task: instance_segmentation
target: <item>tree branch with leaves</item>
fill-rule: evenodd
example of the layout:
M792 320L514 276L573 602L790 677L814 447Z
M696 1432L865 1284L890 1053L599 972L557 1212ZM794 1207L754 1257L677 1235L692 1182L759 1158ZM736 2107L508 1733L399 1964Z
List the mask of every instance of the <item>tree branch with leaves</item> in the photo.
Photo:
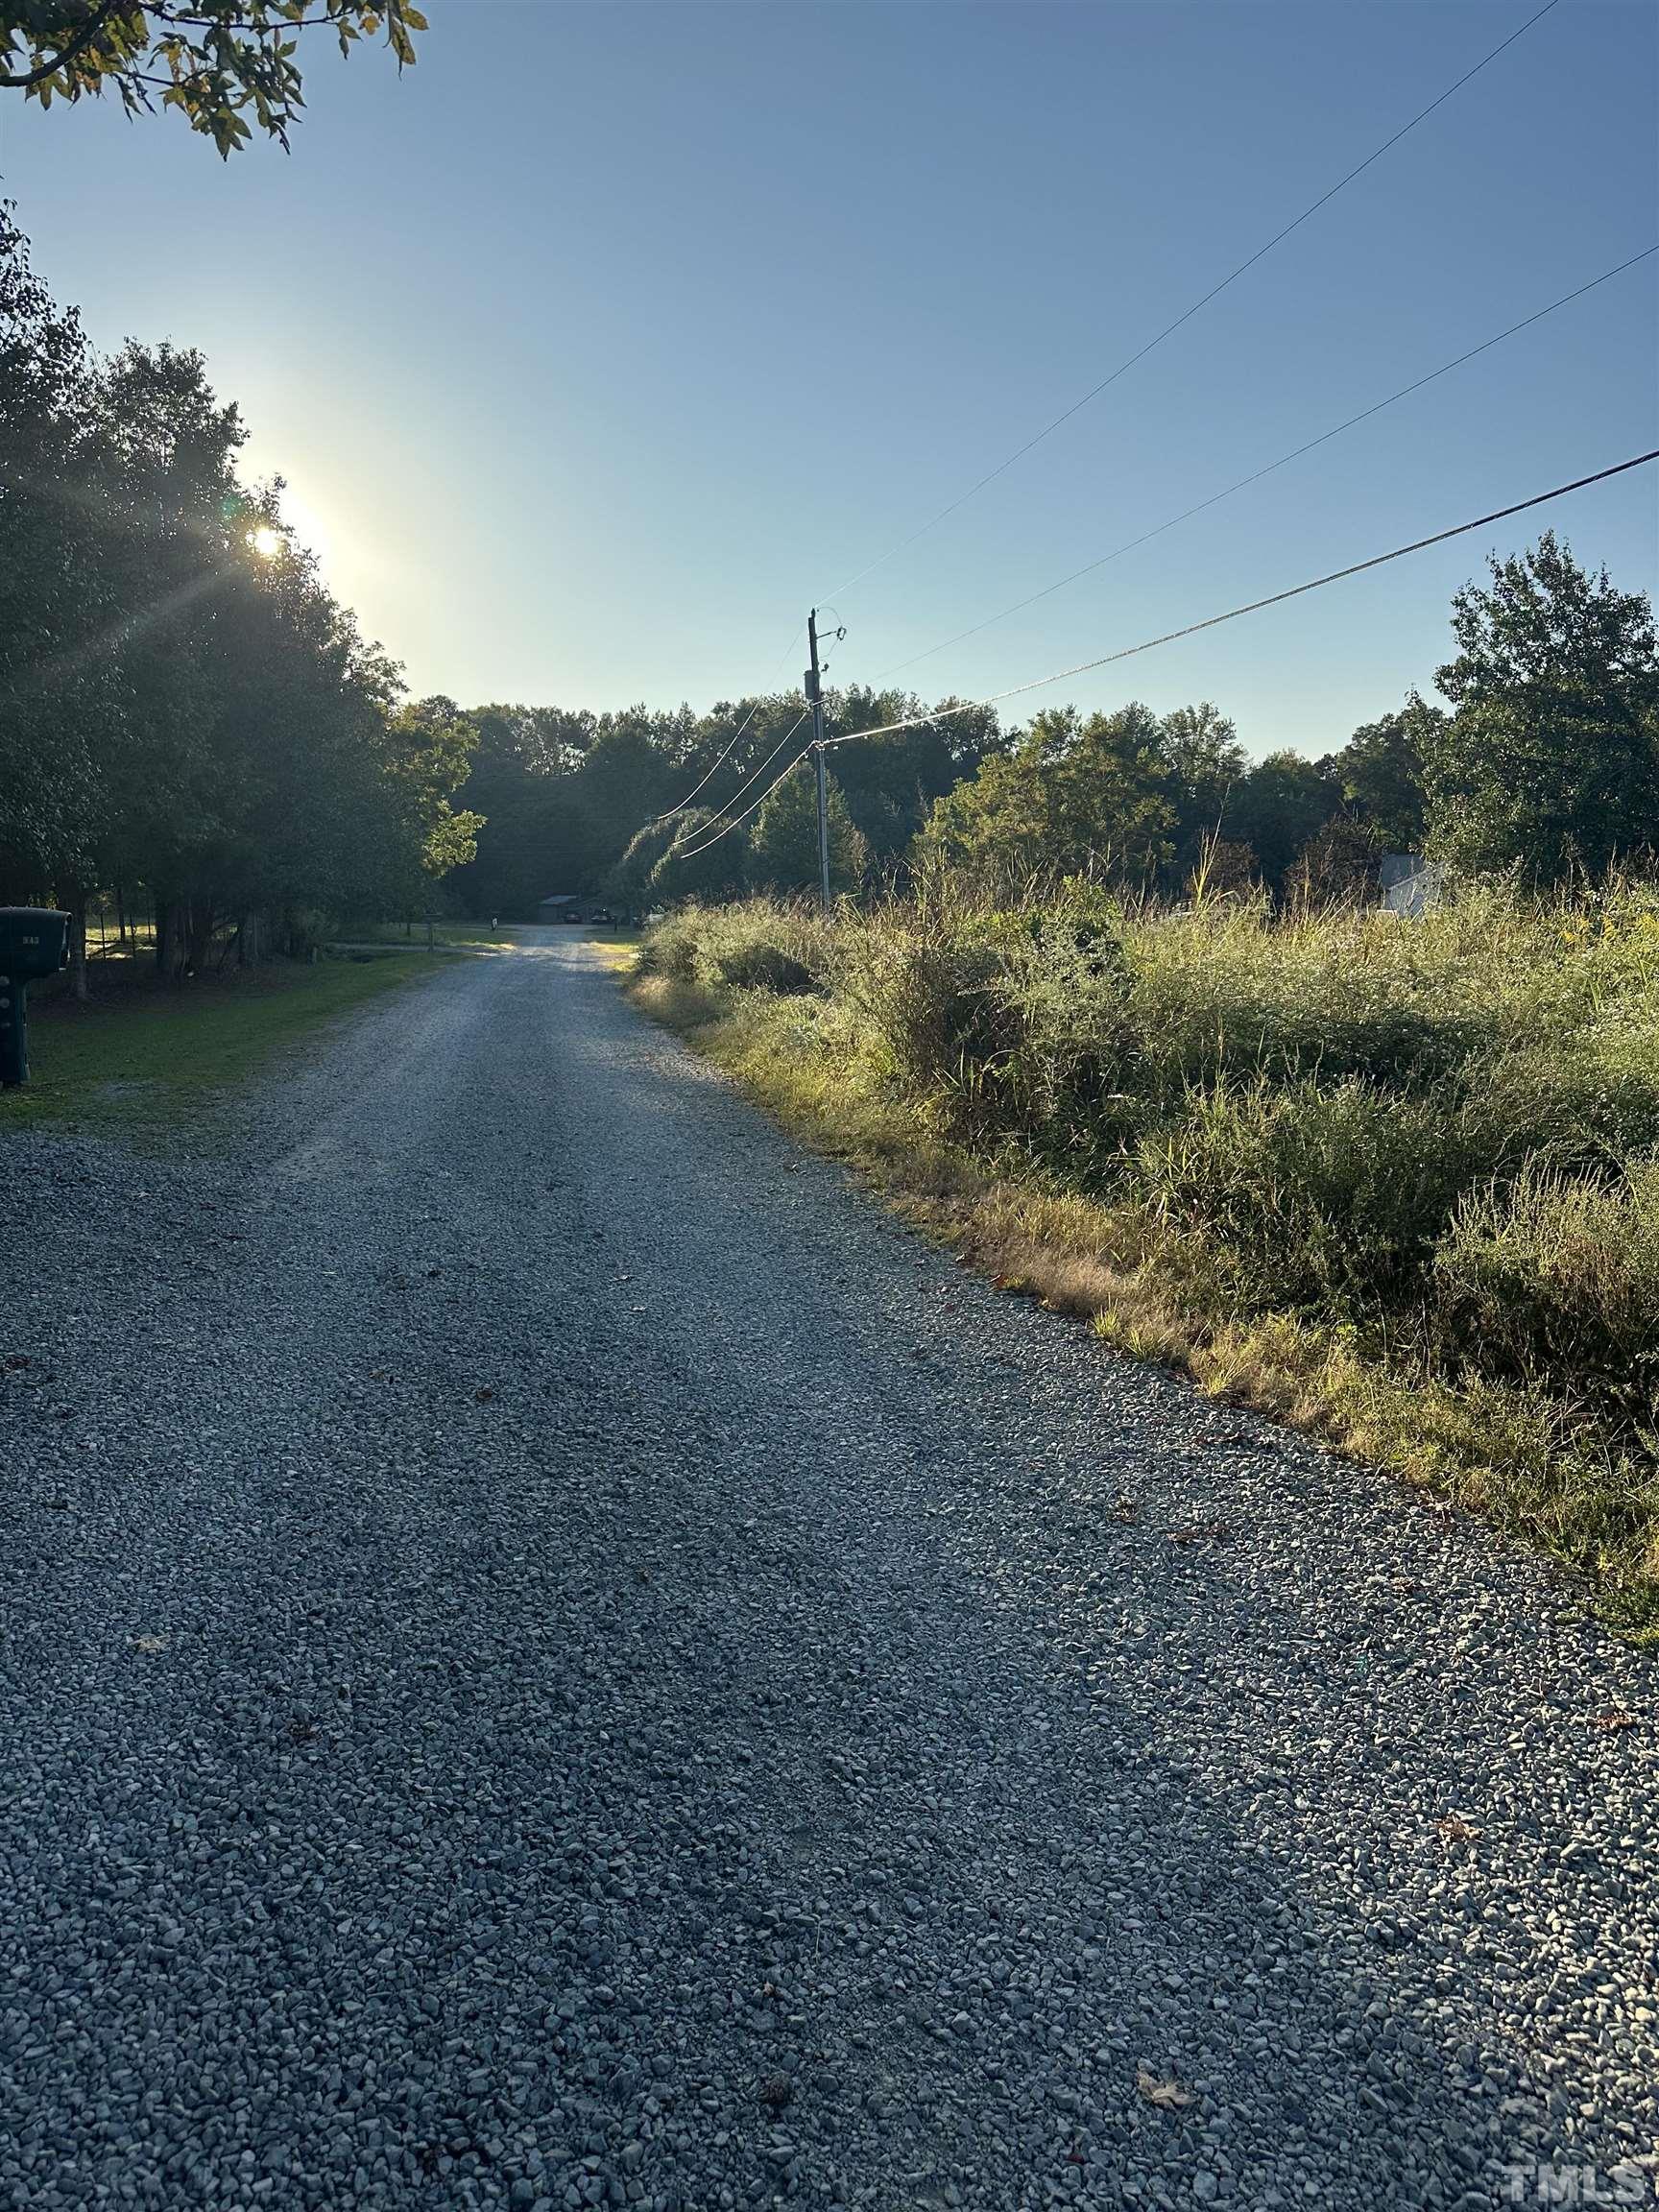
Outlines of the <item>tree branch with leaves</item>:
M20 91L43 106L114 91L129 114L174 108L226 156L251 141L254 125L287 148L289 131L303 104L299 34L309 29L331 29L344 56L362 40L382 37L400 67L414 65L414 36L427 25L411 0L0 0L0 90Z

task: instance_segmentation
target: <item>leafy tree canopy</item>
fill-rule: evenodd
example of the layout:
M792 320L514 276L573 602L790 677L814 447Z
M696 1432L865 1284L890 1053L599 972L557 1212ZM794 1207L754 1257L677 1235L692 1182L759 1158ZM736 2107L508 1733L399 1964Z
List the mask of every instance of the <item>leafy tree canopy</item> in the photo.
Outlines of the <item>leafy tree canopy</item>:
M479 735L476 725L446 697L436 695L404 706L387 724L387 754L409 818L412 844L426 876L437 879L473 859L483 814L451 805L451 795L465 782Z
M475 742L469 723L445 699L402 709L399 671L370 643L281 526L281 482L250 489L238 479L241 421L212 391L202 357L184 349L132 345L100 361L40 286L8 211L0 208L0 900L53 899L75 911L96 891L146 892L156 913L163 969L201 969L216 937L260 914L296 947L325 912L388 913L399 898L415 902L469 850L480 817L451 802Z
M957 786L934 806L924 839L925 852L946 861L1001 875L1065 874L1137 883L1148 883L1172 857L1176 809L1161 744L1162 725L1151 709L1136 702L1113 713L1081 717L1074 709L1051 709L1040 713L1008 752L986 757L974 777Z
M778 785L757 815L751 845L749 874L756 886L786 893L811 889L821 882L815 778L805 765ZM869 863L868 846L854 823L840 785L831 778L828 781L827 806L831 889L838 894L859 888Z
M1341 783L1325 763L1310 760L1291 751L1280 749L1254 764L1236 789L1227 815L1227 833L1247 843L1254 852L1265 879L1276 891L1282 890L1298 856L1342 805Z
M1435 676L1455 712L1425 734L1428 839L1436 856L1470 874L1514 868L1533 882L1556 882L1580 870L1595 875L1659 850L1659 662L1652 605L1644 594L1618 591L1604 570L1592 576L1550 532L1528 553L1490 562L1491 588L1465 587L1454 600L1453 628L1459 651Z
M1511 699L1534 685L1551 694L1565 685L1582 685L1585 705L1618 713L1649 697L1656 673L1653 605L1644 593L1620 591L1603 569L1592 576L1551 531L1546 531L1532 550L1503 560L1490 559L1491 588L1464 587L1453 598L1453 631L1460 651L1435 673L1435 685L1455 709L1481 699Z
M1372 903L1379 885L1381 851L1377 830L1350 815L1338 813L1326 822L1311 837L1288 873L1286 888L1293 904L1305 909L1316 909L1337 904Z
M332 31L344 56L359 41L382 36L401 67L415 63L414 35L427 26L411 0L0 0L0 89L19 90L43 105L114 91L130 115L160 107L175 108L226 156L249 141L254 125L287 147L289 130L303 103L298 55L301 31L323 27Z
M1159 726L1157 749L1167 771L1174 815L1173 833L1182 863L1195 865L1202 851L1224 834L1231 794L1248 773L1250 763L1232 721L1208 701L1166 713Z
M1339 781L1344 797L1385 846L1404 852L1420 852L1425 834L1423 773L1425 750L1445 719L1442 710L1427 703L1413 689L1403 708L1357 729L1346 746L1328 763Z

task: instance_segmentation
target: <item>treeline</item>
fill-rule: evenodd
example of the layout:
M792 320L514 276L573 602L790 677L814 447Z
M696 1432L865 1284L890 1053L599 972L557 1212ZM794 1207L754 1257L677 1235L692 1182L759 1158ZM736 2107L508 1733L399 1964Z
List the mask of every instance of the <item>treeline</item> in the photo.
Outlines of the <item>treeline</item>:
M485 816L475 860L458 874L454 893L474 911L529 917L543 896L603 893L629 902L690 894L716 898L756 884L783 889L816 878L815 817L800 804L806 778L795 776L737 830L690 851L721 826L723 807L757 796L808 740L798 692L721 702L707 713L641 707L602 714L498 704L471 709L479 745L460 803ZM994 710L974 709L931 727L848 748L839 756L835 804L837 868L859 878L899 861L928 819L932 805L1003 742ZM827 694L827 730L835 733L875 727L923 710L913 695L854 687Z
M262 946L301 950L335 921L430 912L438 897L476 914L528 917L553 893L600 894L630 905L803 888L817 881L815 798L804 768L757 803L808 736L798 693L605 713L405 698L398 669L359 630L281 524L280 483L249 487L237 472L245 433L193 351L133 344L104 359L33 273L26 241L0 206L0 901L153 907L160 969L174 974ZM1551 534L1454 600L1455 658L1433 674L1444 708L1415 695L1318 760L1281 750L1252 763L1227 716L1207 702L1160 715L1135 702L1107 714L1055 707L1006 732L992 709L941 701L919 727L835 749L830 804L833 881L844 890L902 883L919 864L1007 879L1071 875L1166 896L1258 885L1279 902L1369 894L1384 852L1426 853L1466 875L1509 869L1545 881L1643 861L1659 844L1659 690L1651 604L1583 568ZM851 735L928 712L913 694L853 685L827 694L829 733Z
M917 851L971 873L1074 875L1153 890L1265 888L1278 899L1318 903L1371 890L1384 851L1426 854L1461 878L1513 873L1535 884L1604 877L1615 865L1645 866L1659 846L1659 677L1652 603L1583 569L1548 532L1532 551L1490 564L1490 587L1460 589L1451 610L1455 655L1433 675L1450 711L1411 694L1402 709L1356 731L1344 748L1317 760L1281 750L1251 765L1231 724L1209 704L1158 717L1140 704L1081 719L1070 708L1047 710L934 808Z
M927 725L835 749L830 791L830 850L835 887L854 890L902 876L925 853L997 859L1029 871L1051 866L1173 883L1208 850L1211 865L1258 875L1278 889L1322 830L1338 818L1366 824L1358 848L1415 844L1423 826L1414 733L1420 703L1357 735L1341 754L1317 763L1286 752L1251 765L1231 723L1208 703L1159 717L1141 706L1085 719L1069 708L1040 714L1027 729L1004 733L994 710L944 700ZM456 894L475 910L530 916L540 899L557 893L603 894L630 902L797 889L818 881L815 790L802 769L730 830L807 742L798 692L725 702L707 714L641 708L602 715L498 704L470 710L480 739L462 803L485 817L475 859L456 877ZM826 693L826 732L839 737L928 712L915 695L855 686Z
M0 902L56 902L83 921L89 900L108 898L155 909L158 965L173 974L263 947L301 950L330 916L421 911L442 874L470 854L475 822L449 803L468 771L473 732L448 700L406 704L397 667L367 641L281 525L280 485L250 489L236 471L245 434L234 407L215 398L198 353L131 343L109 359L93 353L73 312L54 303L7 208L0 207Z
M1651 603L1581 567L1551 533L1529 552L1491 564L1490 587L1460 590L1451 609L1455 656L1433 673L1445 708L1416 694L1318 759L1284 749L1252 762L1231 721L1208 701L1160 715L1140 703L1086 716L1061 706L1003 733L993 710L940 702L928 725L834 750L830 796L831 873L840 890L899 883L922 864L1003 880L1073 875L1165 897L1258 888L1279 903L1315 904L1374 895L1386 854L1428 854L1461 876L1511 872L1543 883L1644 863L1659 845L1659 686ZM805 769L747 811L805 741L800 696L783 693L714 709L595 715L496 706L475 711L481 742L463 802L488 818L473 864L458 879L474 909L526 915L549 893L601 893L631 903L798 890L818 881L815 796ZM853 688L829 695L828 730L837 736L925 713L913 695Z

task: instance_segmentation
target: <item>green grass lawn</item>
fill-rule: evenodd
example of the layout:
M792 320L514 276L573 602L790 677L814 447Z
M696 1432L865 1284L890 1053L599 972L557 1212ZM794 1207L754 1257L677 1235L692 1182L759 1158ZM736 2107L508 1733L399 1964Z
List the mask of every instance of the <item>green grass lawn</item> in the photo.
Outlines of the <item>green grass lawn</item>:
M118 984L83 1005L63 997L31 1009L29 1026L31 1079L26 1088L0 1093L0 1139L9 1128L49 1123L152 1139L199 1117L261 1070L273 1058L299 1048L321 1024L433 970L429 959L391 954L355 961L325 959L313 966L282 962L164 987L146 977Z
M618 926L607 926L594 930L581 932L584 939L599 950L609 965L620 969L631 968L643 934L640 930Z

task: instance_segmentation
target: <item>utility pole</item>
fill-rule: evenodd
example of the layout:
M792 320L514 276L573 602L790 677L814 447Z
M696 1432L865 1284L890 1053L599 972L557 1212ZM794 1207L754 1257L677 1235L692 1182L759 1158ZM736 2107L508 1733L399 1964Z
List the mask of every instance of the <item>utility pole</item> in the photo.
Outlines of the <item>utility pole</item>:
M830 867L829 840L827 774L816 609L809 611L808 628L810 665L805 672L805 691L812 709L814 737L812 749L815 768L821 895L824 911L829 913L831 903Z

